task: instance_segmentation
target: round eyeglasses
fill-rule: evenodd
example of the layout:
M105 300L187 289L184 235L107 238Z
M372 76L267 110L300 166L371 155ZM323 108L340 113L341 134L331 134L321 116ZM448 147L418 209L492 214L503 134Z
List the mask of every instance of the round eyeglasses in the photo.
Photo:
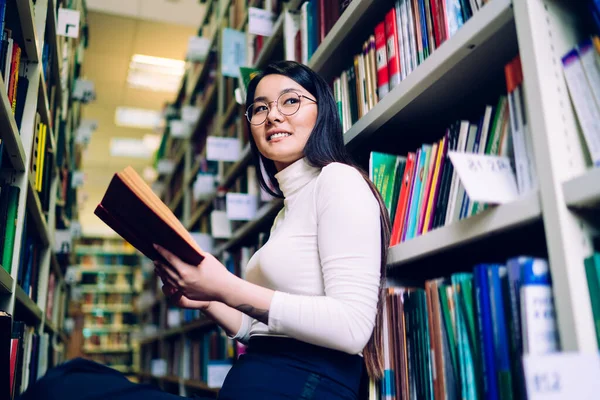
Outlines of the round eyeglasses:
M276 102L277 109L282 114L286 116L290 116L294 114L299 110L301 103L301 97L316 103L317 101L304 95L291 91L289 92L285 92L280 95L276 101L266 102L268 101L258 101L251 104L248 108L245 114L248 121L253 125L261 125L266 121L267 117L271 110L270 105L271 103Z

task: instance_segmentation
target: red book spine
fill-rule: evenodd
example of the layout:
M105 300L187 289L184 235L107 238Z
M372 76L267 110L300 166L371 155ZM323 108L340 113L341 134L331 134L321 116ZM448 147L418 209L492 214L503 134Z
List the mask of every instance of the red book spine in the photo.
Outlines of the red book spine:
M408 153L407 159L397 204L397 207L393 224L390 246L393 246L400 243L405 220L405 216L408 206L408 200L411 183L412 185L416 157L415 153Z
M376 60L378 88L378 94L380 99L384 97L389 91L388 59L386 49L386 43L385 24L383 21L376 26L375 31Z
M401 79L401 68L400 57L402 56L400 53L398 31L396 9L392 7L385 17L385 24L387 47L388 70L389 80L389 88L390 90L400 83Z

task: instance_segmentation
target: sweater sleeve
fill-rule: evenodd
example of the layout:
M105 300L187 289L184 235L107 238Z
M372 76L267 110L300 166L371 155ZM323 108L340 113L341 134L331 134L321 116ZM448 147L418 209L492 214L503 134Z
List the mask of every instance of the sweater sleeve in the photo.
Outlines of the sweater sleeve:
M364 179L356 169L343 164L334 163L323 168L315 186L315 203L317 219L317 239L325 292L325 296L311 296L297 295L276 291L272 300L269 313L269 331L286 335L303 341L353 354L359 354L368 342L374 327L379 293L381 250L380 211L378 203Z
M230 336L230 338L239 342L243 344L248 344L252 322L252 318L246 314L242 313L242 319L240 327L238 331L234 336Z

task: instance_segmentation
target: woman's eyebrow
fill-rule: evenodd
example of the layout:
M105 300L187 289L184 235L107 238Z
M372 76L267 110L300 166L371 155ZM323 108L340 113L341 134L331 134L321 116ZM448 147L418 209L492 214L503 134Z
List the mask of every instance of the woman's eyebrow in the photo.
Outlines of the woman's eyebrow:
M296 91L301 92L301 90L297 88L287 88L280 91L279 95L293 91L296 92ZM260 96L255 98L254 97L254 102L261 101L267 102L267 97L265 96Z

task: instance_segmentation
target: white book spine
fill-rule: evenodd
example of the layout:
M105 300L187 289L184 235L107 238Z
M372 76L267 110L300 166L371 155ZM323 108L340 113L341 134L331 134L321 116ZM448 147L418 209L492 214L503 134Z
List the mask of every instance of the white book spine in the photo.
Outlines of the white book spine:
M591 158L595 166L600 166L600 112L596 104L591 90L585 75L581 61L576 51L572 51L562 58L563 69L571 100L574 106L580 126L583 132Z

